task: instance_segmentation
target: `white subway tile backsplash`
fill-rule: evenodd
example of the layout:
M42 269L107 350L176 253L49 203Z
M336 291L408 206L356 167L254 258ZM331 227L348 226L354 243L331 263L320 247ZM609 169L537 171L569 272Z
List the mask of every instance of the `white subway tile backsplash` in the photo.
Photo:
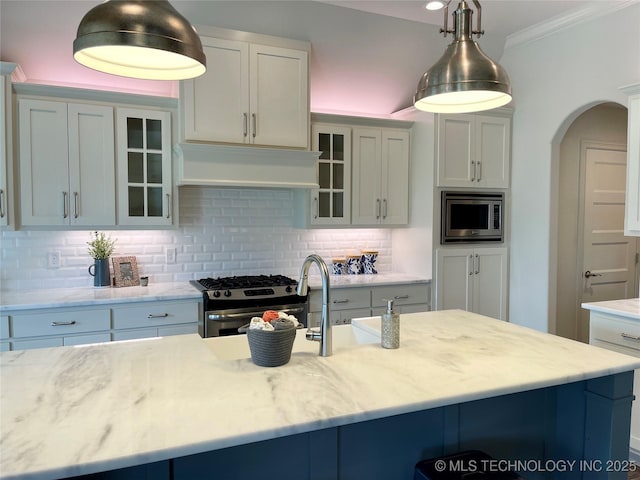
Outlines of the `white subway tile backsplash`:
M301 229L294 226L293 192L285 189L273 189L180 187L180 225L174 230L106 230L112 237L117 239L115 255L133 255L137 257L139 273L149 276L151 282L185 281L210 276L261 274L282 274L297 277L301 263L308 254L318 253L330 264L332 257L367 249L379 250L378 272L391 272L391 229ZM11 290L38 288L92 286L94 281L87 271L92 261L87 252L88 231L40 231L30 230L4 231L0 235L0 289ZM47 255L48 251L61 251L61 269L47 269ZM166 248L176 248L176 264L167 264L166 258Z

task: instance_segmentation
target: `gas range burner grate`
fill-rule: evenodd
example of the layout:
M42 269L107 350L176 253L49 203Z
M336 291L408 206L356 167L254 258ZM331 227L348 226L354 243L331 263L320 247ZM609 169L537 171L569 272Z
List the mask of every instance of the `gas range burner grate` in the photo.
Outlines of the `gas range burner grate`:
M281 286L297 286L297 281L282 275L259 275L255 276L239 276L216 278L207 278L198 280L198 283L207 289L212 290L235 289L242 289Z

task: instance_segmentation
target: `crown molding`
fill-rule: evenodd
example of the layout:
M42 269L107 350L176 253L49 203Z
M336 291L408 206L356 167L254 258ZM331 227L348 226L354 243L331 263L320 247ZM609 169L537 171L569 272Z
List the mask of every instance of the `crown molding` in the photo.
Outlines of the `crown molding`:
M579 24L587 22L610 14L635 4L640 3L640 0L621 0L614 2L596 2L582 9L579 9L564 15L560 15L515 33L508 36L505 43L505 50L536 41L545 37L570 28L574 27Z

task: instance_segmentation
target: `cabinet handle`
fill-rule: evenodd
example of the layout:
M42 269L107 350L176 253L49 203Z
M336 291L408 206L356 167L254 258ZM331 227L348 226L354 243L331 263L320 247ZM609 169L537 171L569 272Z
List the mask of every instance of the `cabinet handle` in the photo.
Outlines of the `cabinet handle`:
M255 140L257 128L257 123L256 114L254 113L252 113L252 135Z
M394 299L397 300L404 299L408 299L410 298L409 295L397 295L399 296L394 296Z
M75 325L76 323L76 321L61 322L53 321L52 323L51 321L51 326L66 326Z
M381 206L380 199L376 199L376 219L379 219L381 214Z
M479 274L480 270L480 259L478 254L475 255L476 262L475 275Z
M383 219L386 219L387 215L387 199L383 199Z
M477 170L477 181L480 182L482 177L482 166L480 161L478 161L476 162Z
M160 314L148 314L147 317L148 319L159 318L165 318L169 316L169 314L167 313L162 313Z
M4 199L4 195L5 193L3 189L0 189L0 218L4 218L5 216Z
M468 273L469 275L470 276L474 274L474 264L473 255L469 255L469 263L470 269Z
M74 192L74 218L78 218L78 192Z
M166 194L167 204L167 213L166 217L167 219L171 218L171 205L170 194L168 193Z
M640 336L629 334L622 332L621 335L621 337L628 340L639 341L640 341Z
M473 171L471 180L473 183L476 179L476 165L475 161L471 161L472 172Z
M247 112L243 113L243 136L246 137L248 133L248 123Z
M317 219L319 216L319 206L318 197L314 197L314 219Z
M63 200L63 217L65 220L68 216L67 197L67 192L62 192Z
M342 300L333 300L333 302L331 303L338 304L345 304L349 302L349 299L346 299Z

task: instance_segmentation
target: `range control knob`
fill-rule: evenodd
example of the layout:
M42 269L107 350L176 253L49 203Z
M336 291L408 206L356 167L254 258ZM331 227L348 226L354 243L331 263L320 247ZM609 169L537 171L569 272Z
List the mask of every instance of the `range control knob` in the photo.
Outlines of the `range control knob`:
M293 289L292 288L291 286L287 286L285 290L286 290L287 293L291 293Z
M229 290L227 290L224 292L224 296L226 297L230 297L232 294L233 293Z
M220 291L217 290L213 292L213 296L217 298L220 297Z

